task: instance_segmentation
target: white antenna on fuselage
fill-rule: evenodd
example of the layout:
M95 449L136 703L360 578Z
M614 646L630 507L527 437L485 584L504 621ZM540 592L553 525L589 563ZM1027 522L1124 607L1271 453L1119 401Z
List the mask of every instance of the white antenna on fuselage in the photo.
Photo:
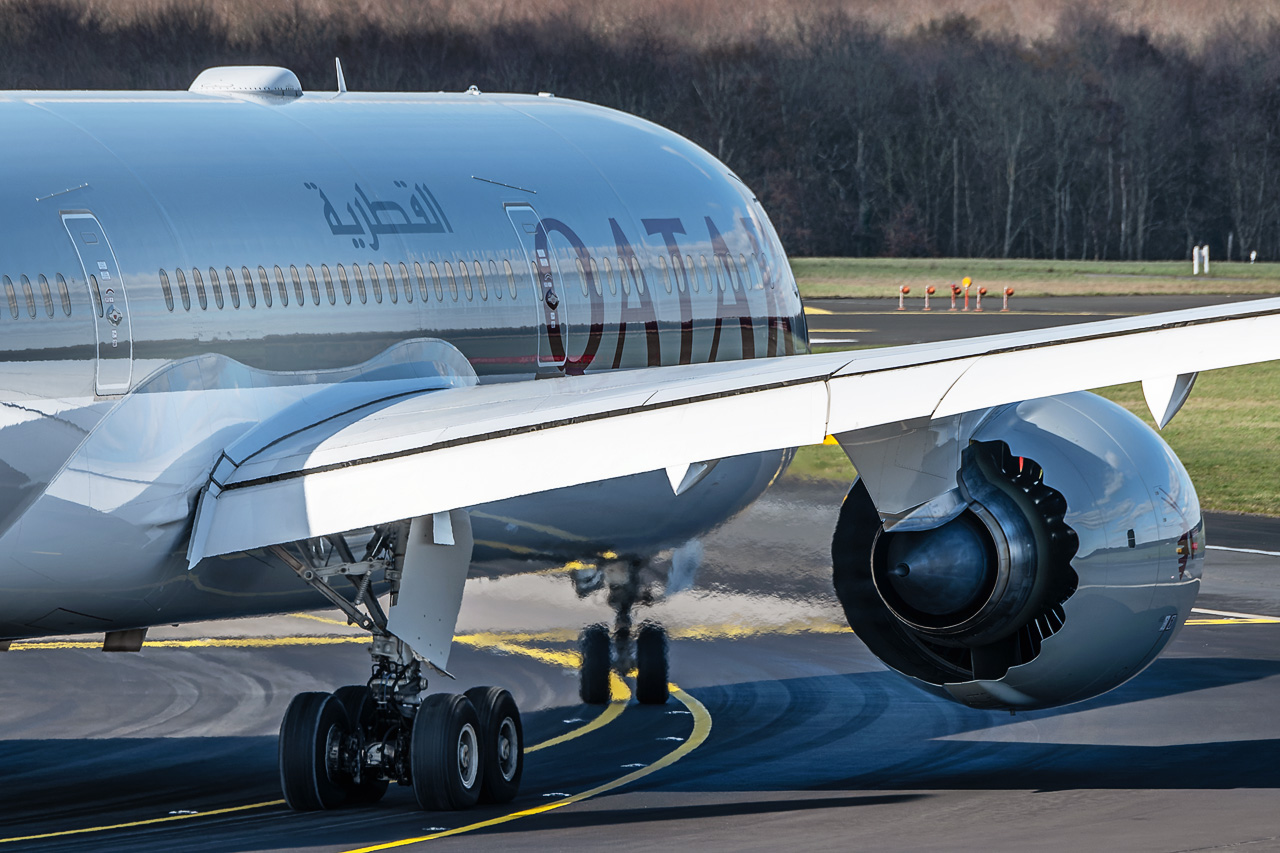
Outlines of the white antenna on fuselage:
M348 92L343 71L341 64L340 58L335 57L335 62L338 93L344 93Z

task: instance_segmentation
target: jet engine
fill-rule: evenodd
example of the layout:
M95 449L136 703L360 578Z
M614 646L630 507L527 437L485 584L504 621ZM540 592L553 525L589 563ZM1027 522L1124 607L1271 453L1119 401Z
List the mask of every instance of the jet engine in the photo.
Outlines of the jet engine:
M855 482L841 510L833 542L834 586L852 629L882 662L927 688L979 709L1041 709L1091 698L1120 685L1146 667L1170 641L1189 614L1202 575L1203 523L1196 492L1183 466L1160 436L1123 408L1093 394L1078 393L995 408L985 414L967 441L957 478L965 509L932 529L886 530L862 479Z

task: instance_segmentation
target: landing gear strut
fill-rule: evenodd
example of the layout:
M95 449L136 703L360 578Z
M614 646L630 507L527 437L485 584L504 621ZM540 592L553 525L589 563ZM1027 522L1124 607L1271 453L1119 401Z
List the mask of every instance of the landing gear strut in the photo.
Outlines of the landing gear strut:
M632 612L636 604L652 604L654 594L639 580L643 562L635 560L608 566L603 572L608 604L616 611L612 636L606 624L589 625L580 635L580 699L587 704L607 704L610 699L610 672L626 677L634 668L636 672L636 698L643 704L664 704L668 699L668 642L666 632L660 624L651 620L645 620L633 634Z
M433 666L387 629L388 618L370 590L372 576L379 570L390 583L394 609L406 567L404 540L420 531L405 524L376 532L363 561L356 562L342 537L331 538L332 552L321 542L301 543L290 549L276 545L272 552L347 614L351 622L372 632L373 671L367 684L342 687L333 693L303 693L293 699L282 722L279 744L280 777L285 800L294 810L311 811L378 802L392 781L412 788L420 807L430 810L460 810L481 801L504 803L516 797L523 769L523 731L518 707L508 691L495 687L474 688L465 694L424 694L427 686L422 664ZM346 576L356 588L353 602L330 587L330 581Z

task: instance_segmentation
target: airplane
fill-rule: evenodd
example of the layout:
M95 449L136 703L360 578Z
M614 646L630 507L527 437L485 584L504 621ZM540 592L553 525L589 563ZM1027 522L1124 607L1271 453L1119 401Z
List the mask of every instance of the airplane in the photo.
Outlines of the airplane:
M150 626L336 606L372 636L370 682L295 696L281 724L278 764L287 805L304 812L377 801L391 782L410 786L423 809L461 809L516 797L524 764L519 707L502 687L427 694L428 677L444 676L468 570L519 571L576 560L605 569L616 623L582 632L581 699L607 703L610 671L635 672L639 702L667 701L667 639L660 624L631 624L643 569L660 554L693 554L700 537L760 497L800 448L835 437L858 470L833 535L833 585L853 630L884 663L926 690L976 708L1039 709L1095 697L1141 672L1179 631L1197 594L1204 557L1203 518L1186 469L1153 429L1087 389L1138 380L1161 428L1189 398L1198 371L1280 358L1280 298L960 341L852 352L810 353L803 307L780 240L755 195L730 169L684 137L622 112L547 94L347 92L305 92L287 68L248 66L205 69L185 92L0 92L0 126L5 127L0 268L0 640L101 632L106 650L138 651Z

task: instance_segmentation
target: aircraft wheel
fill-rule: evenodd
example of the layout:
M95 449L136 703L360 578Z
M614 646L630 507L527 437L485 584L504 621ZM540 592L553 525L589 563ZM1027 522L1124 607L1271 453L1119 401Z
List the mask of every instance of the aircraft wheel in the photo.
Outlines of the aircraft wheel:
M340 766L341 743L348 733L347 715L341 703L330 693L310 692L297 695L286 709L279 736L279 766L282 790L288 807L298 811L313 811L337 808L346 798L344 774Z
M507 803L517 795L523 770L523 732L520 714L514 698L507 690L497 687L475 687L464 693L476 708L480 723L481 742L483 762L483 778L479 801L489 803Z
M433 694L424 699L414 719L410 744L410 773L414 792L421 809L437 811L463 810L476 804L483 782L483 758L479 719L475 708L466 696L459 694Z
M643 704L665 704L669 697L668 675L669 671L668 641L665 629L657 622L647 621L640 625L636 640L637 678L637 700Z
M584 629L580 636L579 646L582 660L580 670L580 699L587 704L607 704L610 700L611 643L607 627L602 624L593 624Z
M344 708L353 731L357 736L358 747L362 758L365 746L377 736L374 730L376 719L376 705L370 688L365 685L349 685L340 688L334 692L334 696ZM378 802L385 794L389 784L388 780L377 777L376 772L360 763L360 781L345 775L344 787L348 801L353 804L372 804Z

